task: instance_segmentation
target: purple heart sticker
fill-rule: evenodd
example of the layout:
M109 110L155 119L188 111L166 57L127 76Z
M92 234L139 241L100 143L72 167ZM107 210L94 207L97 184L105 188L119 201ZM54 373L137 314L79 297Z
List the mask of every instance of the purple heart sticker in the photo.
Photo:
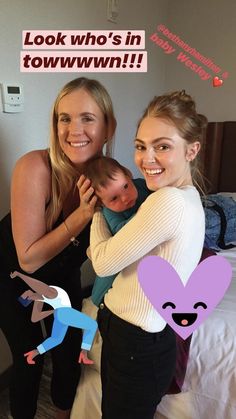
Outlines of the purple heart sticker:
M230 284L232 276L232 268L229 262L223 256L211 256L200 263L195 269L188 280L186 285L183 284L179 276L173 267L167 261L160 257L156 256L146 256L139 264L137 269L138 279L145 295L153 306L161 316L175 331L179 335L185 340L210 314L223 297Z

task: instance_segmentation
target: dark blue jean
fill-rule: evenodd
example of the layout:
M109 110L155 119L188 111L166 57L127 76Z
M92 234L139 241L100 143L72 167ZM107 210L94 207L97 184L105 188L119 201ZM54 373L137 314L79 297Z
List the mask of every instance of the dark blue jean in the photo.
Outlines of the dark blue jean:
M164 330L158 333L149 333L121 319L105 307L99 309L97 318L99 327L103 341L101 365L102 391L102 419L153 419L158 404L168 388L174 372L176 357L176 342L175 335L172 329L167 325Z

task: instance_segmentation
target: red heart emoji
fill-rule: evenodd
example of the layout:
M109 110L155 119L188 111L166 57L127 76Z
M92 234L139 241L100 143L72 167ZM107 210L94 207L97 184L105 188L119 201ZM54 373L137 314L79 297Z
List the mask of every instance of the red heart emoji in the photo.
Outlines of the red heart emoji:
M223 84L223 80L221 78L220 80L218 76L215 76L213 79L213 87L218 87L222 85Z

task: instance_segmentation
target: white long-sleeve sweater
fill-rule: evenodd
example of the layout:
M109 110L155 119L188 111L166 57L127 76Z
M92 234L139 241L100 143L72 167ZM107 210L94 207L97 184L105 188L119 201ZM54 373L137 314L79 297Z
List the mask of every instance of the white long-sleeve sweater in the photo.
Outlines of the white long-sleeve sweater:
M113 283L112 287L105 296L105 304L112 312L121 318L149 332L159 332L165 327L166 323L153 307L144 294L139 284L137 276L137 265L144 256L151 255L157 255L168 261L175 269L185 285L200 259L203 246L205 230L205 219L200 197L195 187L191 186L186 186L182 188L165 187L151 194L141 206L136 215L113 237L101 212L95 213L91 228L90 246L93 266L96 273L100 276L106 276L120 272ZM165 279L157 276L157 289Z

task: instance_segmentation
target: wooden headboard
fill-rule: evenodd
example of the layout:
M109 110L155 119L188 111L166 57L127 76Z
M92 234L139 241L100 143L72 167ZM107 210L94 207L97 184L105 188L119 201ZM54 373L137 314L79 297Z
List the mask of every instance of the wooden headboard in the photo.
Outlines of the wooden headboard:
M203 155L204 167L204 174L210 183L210 188L209 193L226 192L236 192L236 122L230 122L209 122L207 129Z

